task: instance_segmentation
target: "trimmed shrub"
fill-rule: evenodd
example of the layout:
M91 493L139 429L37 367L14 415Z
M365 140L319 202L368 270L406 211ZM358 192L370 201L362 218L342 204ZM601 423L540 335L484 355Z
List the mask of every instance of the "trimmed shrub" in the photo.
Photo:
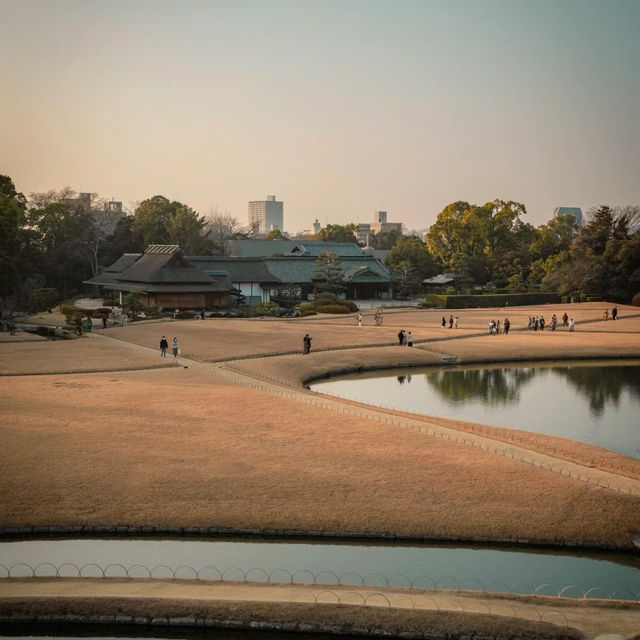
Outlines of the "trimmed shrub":
M321 292L315 296L315 302L317 303L321 300L327 300L334 304L338 303L337 302L337 297L335 294L328 292Z
M556 293L517 293L513 294L464 295L457 295L453 296L433 294L427 295L425 301L421 302L420 306L432 308L436 307L450 309L498 307L530 305L557 303L561 301L561 296Z
M346 306L350 311L351 312L355 312L359 310L359 309L358 305L354 302L350 300L341 300L339 304L343 306Z
M256 306L255 311L258 316L280 316L280 308L278 304L274 301L270 301L265 303L260 303Z
M191 319L195 318L197 314L192 311L189 311L183 310L178 312L176 316L177 319Z
M317 311L316 311L312 309L308 309L310 310L301 311L300 315L301 317L305 317L310 316L317 315Z
M349 308L340 304L329 304L327 305L317 306L316 309L318 313L346 314L351 312Z
M315 305L313 304L304 303L299 305L300 312L303 313L307 311L314 311L315 309Z
M639 306L640 308L640 292L633 296L631 303L634 306Z

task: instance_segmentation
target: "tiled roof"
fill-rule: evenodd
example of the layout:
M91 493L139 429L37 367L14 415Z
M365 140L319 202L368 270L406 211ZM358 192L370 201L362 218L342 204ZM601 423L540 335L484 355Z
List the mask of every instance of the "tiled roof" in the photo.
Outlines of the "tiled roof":
M341 256L363 256L363 249L356 243L312 242L288 240L233 240L230 244L230 255L234 257L270 257L284 255L305 255L315 257L328 250L333 251Z

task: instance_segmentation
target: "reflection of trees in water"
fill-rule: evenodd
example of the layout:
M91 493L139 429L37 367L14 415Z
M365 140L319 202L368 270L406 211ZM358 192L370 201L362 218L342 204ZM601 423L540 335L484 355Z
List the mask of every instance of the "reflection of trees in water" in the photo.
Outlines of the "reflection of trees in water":
M557 375L564 377L576 390L584 395L588 401L591 412L597 416L602 415L608 403L617 405L623 392L627 389L635 398L640 398L640 367L636 366L576 366L574 367L555 367L551 370Z
M426 377L427 382L447 401L463 403L466 401L479 400L488 405L505 405L518 403L520 396L520 389L536 374L536 370L532 368L497 369L443 370L430 373Z

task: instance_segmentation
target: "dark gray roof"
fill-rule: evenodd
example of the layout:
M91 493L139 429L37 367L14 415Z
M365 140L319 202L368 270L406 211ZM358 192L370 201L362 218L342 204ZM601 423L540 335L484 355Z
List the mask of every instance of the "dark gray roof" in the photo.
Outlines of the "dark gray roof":
M311 283L315 278L317 269L316 258L310 257L275 257L264 259L269 271L275 275L282 283ZM349 256L341 257L341 266L343 273L350 272L354 269L366 267L373 273L377 274L380 282L391 282L391 276L387 268L371 256L362 255L353 257Z
M327 250L331 250L341 256L363 256L363 249L356 243L309 242L305 241L283 240L246 240L231 240L230 245L230 256L235 257L270 257L282 255L303 255L316 257Z
M227 272L230 282L278 283L279 279L268 269L263 258L248 258L220 256L193 256L188 259L198 268L209 275L215 275L216 271L223 270Z

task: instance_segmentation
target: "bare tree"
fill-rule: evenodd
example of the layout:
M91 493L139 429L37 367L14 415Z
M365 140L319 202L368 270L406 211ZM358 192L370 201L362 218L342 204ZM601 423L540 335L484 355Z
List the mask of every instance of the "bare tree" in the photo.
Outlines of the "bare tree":
M211 209L210 214L206 216L205 233L208 238L214 243L216 253L223 255L229 255L230 249L230 241L239 238L246 238L248 235L248 230L242 226L237 219L229 211L221 211L216 207Z

